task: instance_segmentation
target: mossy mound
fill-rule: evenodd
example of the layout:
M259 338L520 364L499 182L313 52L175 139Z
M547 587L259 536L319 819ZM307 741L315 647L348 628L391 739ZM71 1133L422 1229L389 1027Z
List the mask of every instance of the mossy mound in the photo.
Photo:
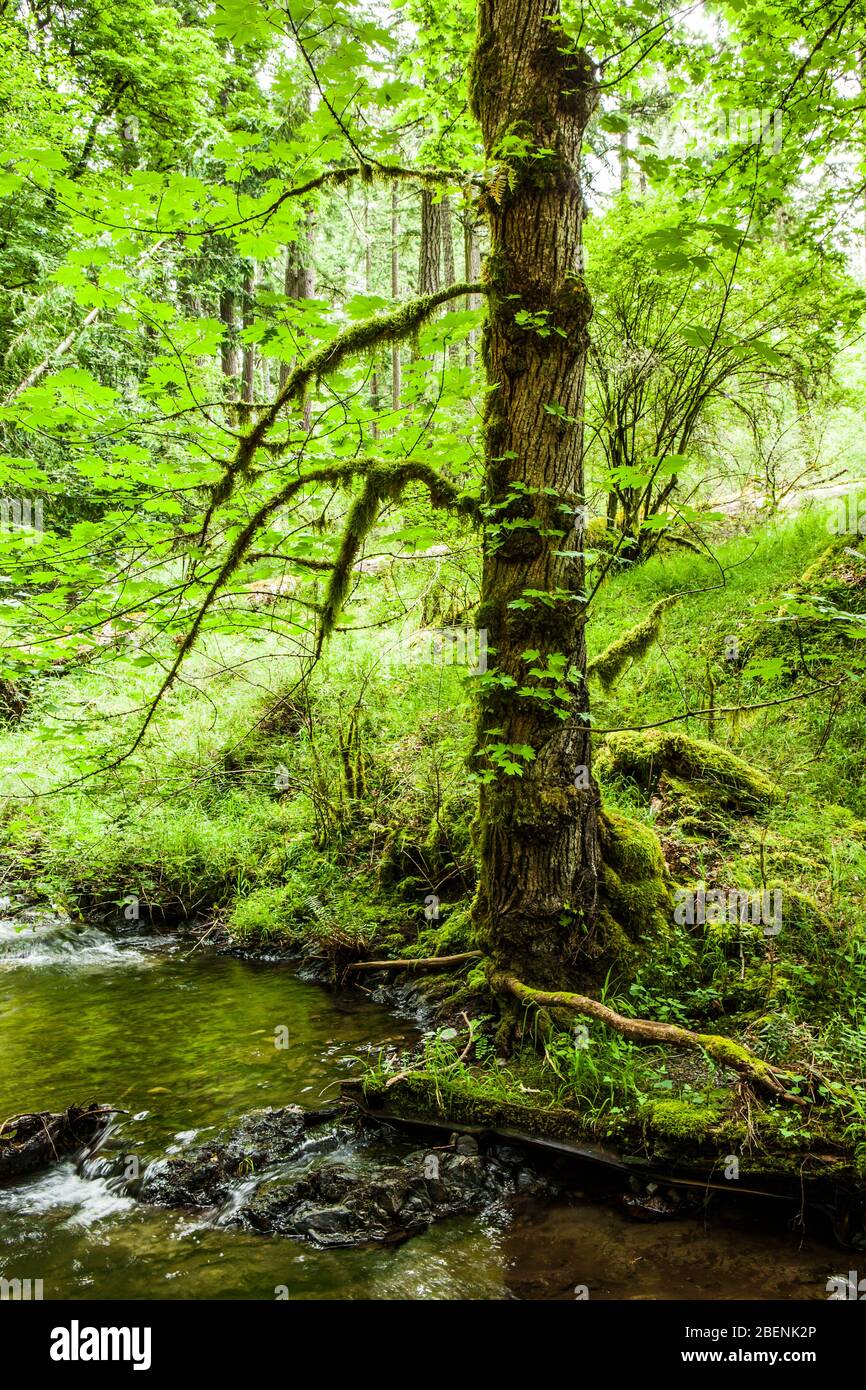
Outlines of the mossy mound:
M390 834L383 851L379 874L381 885L393 884L416 891L419 886L433 892L431 885L446 885L449 897L470 890L474 885L476 874L475 852L472 842L472 825L477 809L472 795L465 792L446 800L437 813L427 824L415 824L395 827Z
M712 796L718 806L733 810L748 811L777 799L777 790L770 778L759 769L714 743L659 729L641 732L628 731L609 735L596 757L595 770L602 779L618 776L633 780L649 794L657 788L659 777L666 776L669 786L686 783L690 784L690 788Z
M824 660L836 665L839 659L839 645L849 640L852 619L856 622L866 611L866 553L862 536L841 535L834 539L790 587L776 614L753 622L743 633L742 646L750 659L775 658L783 660L780 677L789 679L802 674L804 648L811 661Z
M602 860L599 876L599 903L591 952L603 966L616 965L618 969L636 964L647 944L671 933L672 903L669 877L658 840L651 829L616 812L602 811L599 820L600 841Z
M601 516L592 518L587 524L584 534L584 540L586 548L603 556L611 555L616 545L617 533L609 527L606 517Z
M431 923L430 927L419 934L417 942L406 954L421 957L449 955L476 949L477 945L471 913L471 904L466 900L448 909L443 909L443 921Z
M654 1135L678 1141L686 1146L701 1146L713 1138L713 1131L722 1116L718 1107L696 1104L691 1100L670 1099L651 1101L641 1110L645 1133L649 1136Z
M767 911L762 920L740 919L736 911L729 910L720 920L707 920L703 927L706 959L716 958L715 978L719 982L725 1009L741 1013L795 1004L800 1015L820 1015L826 1004L827 974L840 947L840 930L807 895L779 884L767 888L767 898L773 897L780 907L778 920ZM761 889L749 890L760 899Z

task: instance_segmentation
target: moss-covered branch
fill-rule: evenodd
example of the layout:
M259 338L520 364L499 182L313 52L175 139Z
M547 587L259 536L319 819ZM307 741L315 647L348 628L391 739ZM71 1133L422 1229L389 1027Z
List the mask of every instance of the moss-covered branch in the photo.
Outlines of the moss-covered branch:
M338 555L333 565L327 593L323 604L318 649L332 632L347 597L353 566L366 537L375 523L383 501L397 498L408 483L416 481L427 487L433 505L444 510L456 511L472 517L478 516L478 500L461 492L429 466L418 462L408 461L396 464L369 464L362 490L352 505L347 518Z
M491 974L490 983L494 989L511 994L521 1002L542 1009L569 1009L602 1023L634 1042L701 1049L717 1063L736 1072L757 1086L770 1092L777 1098L801 1105L806 1103L803 1098L790 1092L784 1083L793 1081L794 1077L772 1066L741 1045L721 1035L698 1033L675 1024L625 1017L590 997L566 991L548 991L532 989L509 974Z
M639 660L645 655L659 636L663 613L679 600L679 595L672 595L659 600L650 610L645 619L614 642L588 665L587 674L598 679L606 691L615 683L630 660Z
M231 496L237 479L250 471L257 451L287 404L302 399L313 384L338 369L349 358L382 346L400 342L413 336L443 303L470 294L484 293L487 287L481 283L460 282L431 294L407 301L396 309L345 329L334 338L305 357L293 370L271 404L265 409L248 431L240 436L233 456L228 463L222 478L214 487L203 525L202 538L206 534L213 511Z
M347 589L351 566L367 532L375 521L380 499L397 494L410 482L416 481L426 485L434 505L474 517L478 515L478 502L470 496L465 495L428 465L414 461L386 466L381 460L354 458L312 468L287 483L257 508L237 534L225 559L218 569L169 669L126 757L138 747L163 697L173 684L184 661L196 642L207 614L231 577L250 553L255 536L277 510L288 503L307 485L317 483L346 484L367 473L361 496L351 508L338 558L330 567L331 575L328 593L321 612L319 647L334 625Z
M246 556L254 538L266 521L308 484L320 482L339 483L353 477L357 466L354 460L312 469L293 479L259 506L237 534L224 561L219 567L160 687L130 748L123 756L128 758L140 744L164 696L172 686L184 661L194 646L208 612L228 581Z
M446 956L418 958L405 958L352 962L346 968L346 972L393 969L397 970L430 969L445 968L471 960L481 958L483 952L475 950Z

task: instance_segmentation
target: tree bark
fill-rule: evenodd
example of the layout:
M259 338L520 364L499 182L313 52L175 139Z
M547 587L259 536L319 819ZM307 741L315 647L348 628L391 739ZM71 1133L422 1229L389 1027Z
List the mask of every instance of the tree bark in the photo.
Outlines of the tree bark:
M289 245L287 249L284 277L284 292L287 298L301 300L315 298L316 286L316 277L313 255L316 227L315 215L311 209L307 212L304 237ZM312 408L309 399L305 399L302 406L304 426L309 434L312 424ZM283 389L290 375L294 364L284 362L280 364L279 389Z
M396 187L392 187L391 196L391 297L396 302L399 298L400 291L399 270L399 216ZM396 417L401 405L402 383L401 345L396 341L391 347L392 369L392 411ZM475 279L480 278L480 266ZM399 428L395 417L394 428Z
M470 96L494 175L486 187L485 210L491 233L486 269L491 306L482 351L489 384L485 421L486 504L489 509L478 626L486 630L493 661L481 683L476 765L489 780L481 788L479 819L480 883L474 911L479 940L500 970L537 982L566 983L580 966L582 941L592 926L597 896L599 795L589 775L585 641L580 597L584 588L582 418L590 304L580 269L583 206L579 174L582 135L598 100L594 71L585 53L573 51L559 24L559 0L480 0ZM499 160L496 150L506 133L517 134L531 146L525 156ZM522 768L522 777L502 769L503 755ZM530 673L543 669L563 672L558 681Z
M256 361L254 344L246 343L243 349L242 398L245 403L252 403L254 399L255 361ZM255 280L255 270L244 277L243 291L242 318L244 329L252 326L254 318Z
M442 222L441 203L434 200L432 191L424 187L421 194L421 231L419 265L419 282L418 293L422 296L434 293L442 287L441 269L442 249Z
M474 206L468 205L463 218L464 260L464 279L471 281L478 281L481 269L480 252ZM467 336L466 363L471 367L475 359L476 345L476 335L474 331ZM466 310L475 310L479 305L479 295L466 295Z
M235 321L235 297L232 291L226 290L220 294L220 317L225 329L221 344L221 359L223 375L228 378L236 378L239 374L239 365Z
M443 265L444 281L447 285L456 281L455 265L453 222L451 197L446 195L441 202L442 259ZM452 344L449 348L448 353L449 359L453 362L458 362L460 355L460 347L456 344Z
M370 229L369 194L365 189L364 208L365 270L365 288L368 295L373 294L373 283L374 279L372 249L372 240ZM378 412L380 408L380 387L379 374L375 364L376 360L374 356L374 367L370 382L370 404L374 413L371 422L371 436L374 441L379 440L380 430L378 419Z

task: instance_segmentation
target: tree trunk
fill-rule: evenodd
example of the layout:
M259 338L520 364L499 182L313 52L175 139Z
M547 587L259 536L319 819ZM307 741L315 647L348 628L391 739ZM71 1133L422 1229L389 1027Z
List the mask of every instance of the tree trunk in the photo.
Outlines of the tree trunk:
M255 361L255 349L253 344L246 343L243 350L242 393L243 402L252 403L254 399ZM254 270L244 278L242 317L244 329L252 326L254 318L255 278Z
M370 231L369 194L365 189L364 208L365 270L365 287L367 295L372 295L374 276L373 272L372 239ZM374 355L374 367L370 382L370 405L374 413L371 422L371 436L374 442L378 440L380 435L380 429L378 419L378 412L380 408L380 389L379 374L375 365L376 359Z
M400 292L399 273L399 219L396 184L391 191L391 296L394 301L398 301ZM391 346L392 362L392 411L395 415L394 428L398 428L396 414L400 410L402 387L402 370L399 341Z
M467 206L463 222L464 242L464 279L468 282L473 283L479 281L481 272L480 255L474 207ZM475 358L475 331L469 334L467 341L466 360L468 366L472 366ZM466 296L466 309L471 310L478 308L481 297L472 293Z
M445 285L456 283L455 264L453 222L451 198L446 195L441 202L442 260ZM449 359L453 362L458 362L460 355L460 347L456 344L452 344L449 348L448 353Z
M485 206L491 237L486 273L491 292L482 352L489 383L485 422L486 500L489 512L478 627L486 629L492 660L481 686L476 765L489 780L482 784L479 815L480 882L474 913L481 943L499 967L536 982L566 982L581 965L583 944L595 918L599 858L598 791L589 774L585 640L580 598L584 587L582 423L590 305L580 270L583 203L579 174L582 135L598 99L594 72L585 54L573 51L559 25L559 0L480 0L477 39L470 93L490 164L501 171L489 181ZM509 159L506 177L495 150L508 131L531 144L527 156ZM520 777L502 767L503 758L523 769ZM548 668L559 679L530 674Z
M239 364L237 346L235 319L235 297L232 291L226 290L220 294L220 317L225 329L221 344L221 359L223 375L228 378L236 378L239 374Z
M621 131L619 137L619 185L621 193L625 193L630 187L629 151L628 138L628 129Z
M421 232L419 266L419 282L418 291L421 296L432 294L442 287L441 272L442 242L442 222L441 203L434 202L433 193L425 187L421 194Z
M313 211L308 209L304 238L290 244L287 249L284 277L284 292L287 298L301 300L315 298L316 276L313 260L313 248L315 240L316 223ZM312 408L309 399L305 397L302 409L305 428L309 434L312 424ZM280 366L279 379L279 390L283 389L289 377L294 363L283 362Z

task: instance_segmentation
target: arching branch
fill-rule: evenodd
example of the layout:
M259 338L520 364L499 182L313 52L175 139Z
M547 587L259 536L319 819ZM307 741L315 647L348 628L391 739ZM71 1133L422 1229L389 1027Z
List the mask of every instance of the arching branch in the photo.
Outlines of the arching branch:
M398 497L407 484L414 481L422 483L428 490L433 505L444 510L451 510L476 518L480 515L477 499L461 492L429 466L419 462L409 461L401 464L392 465L381 463L373 465L368 472L361 492L353 504L347 518L338 556L332 568L327 594L323 605L317 651L321 652L324 641L333 630L346 598L354 563L367 535L374 525L382 502Z
M380 496L397 495L409 482L418 481L426 486L434 505L472 516L478 516L478 502L470 496L465 495L428 465L411 460L401 464L385 465L381 461L355 458L313 468L291 480L257 508L238 533L225 559L218 569L133 742L125 757L130 756L140 744L163 698L174 683L184 661L195 644L206 616L230 578L248 555L255 536L274 513L310 483L344 483L367 473L363 496L373 479ZM319 648L340 612L334 600L340 581L334 577L344 557L347 542L344 535L340 554L333 567L329 593L322 611L319 641ZM325 620L329 606L334 616L329 626ZM351 527L351 514L346 533Z
M379 346L402 341L413 336L441 304L468 294L486 293L486 285L479 283L456 283L429 295L410 300L389 312L345 329L337 337L310 354L295 367L271 404L266 408L248 431L242 435L221 479L214 488L202 528L203 540L214 511L232 495L236 481L251 469L256 452L288 403L302 398L312 384L338 369L347 359Z

